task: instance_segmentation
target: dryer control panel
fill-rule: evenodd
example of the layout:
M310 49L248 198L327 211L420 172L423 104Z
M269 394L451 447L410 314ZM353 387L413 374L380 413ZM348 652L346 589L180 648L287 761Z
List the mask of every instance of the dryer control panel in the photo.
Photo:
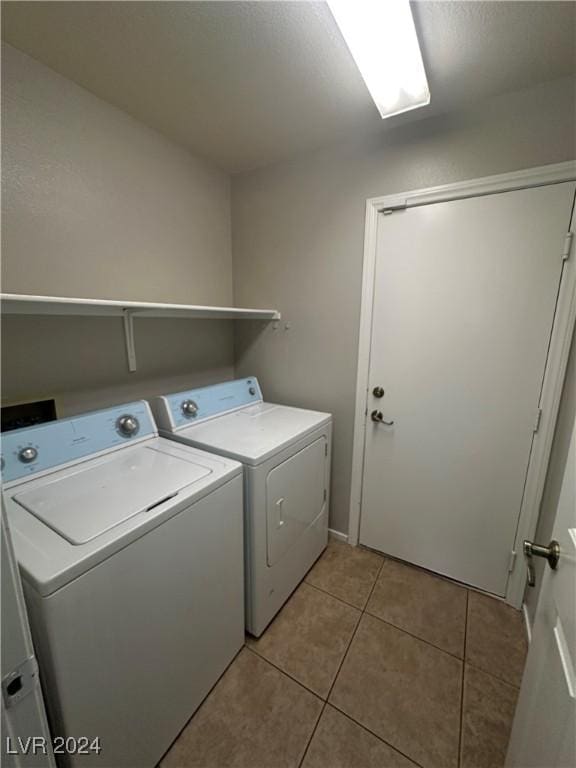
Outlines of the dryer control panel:
M156 398L150 402L158 427L168 431L173 431L199 422L255 403L262 402L262 394L257 379L253 377L235 380L197 389L172 394Z
M144 401L138 401L107 409L46 423L36 426L7 432L2 435L2 479L5 484L31 477L126 444L131 444L158 435L148 404Z

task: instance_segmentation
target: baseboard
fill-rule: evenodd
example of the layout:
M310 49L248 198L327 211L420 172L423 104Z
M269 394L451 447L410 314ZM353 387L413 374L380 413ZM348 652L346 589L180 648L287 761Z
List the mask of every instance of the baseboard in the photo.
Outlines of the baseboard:
M345 542L348 542L348 535L336 530L328 528L328 532L330 537L337 540Z
M522 603L522 611L524 618L526 632L528 643L529 644L531 643L532 635L532 627L526 603Z

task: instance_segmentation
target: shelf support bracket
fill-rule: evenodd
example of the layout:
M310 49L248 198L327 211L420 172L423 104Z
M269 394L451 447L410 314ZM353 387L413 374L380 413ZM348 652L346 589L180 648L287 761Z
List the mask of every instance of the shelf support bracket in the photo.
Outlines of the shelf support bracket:
M128 366L130 372L135 372L137 368L135 347L134 334L133 313L131 310L125 309L123 312L123 319L125 339L126 350Z

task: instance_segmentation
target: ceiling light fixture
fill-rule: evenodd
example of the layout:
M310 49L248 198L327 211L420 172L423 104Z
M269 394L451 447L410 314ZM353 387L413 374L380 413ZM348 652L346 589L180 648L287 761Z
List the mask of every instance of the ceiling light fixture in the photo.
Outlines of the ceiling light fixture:
M327 0L328 5L382 118L388 117L429 104L430 94L412 15L408 0Z

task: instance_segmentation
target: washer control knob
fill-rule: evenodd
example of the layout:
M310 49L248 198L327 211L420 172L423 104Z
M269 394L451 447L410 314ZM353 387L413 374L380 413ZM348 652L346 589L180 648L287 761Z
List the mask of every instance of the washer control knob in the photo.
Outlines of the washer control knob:
M18 459L23 463L27 464L32 462L38 457L38 452L36 448L32 446L26 446L18 451Z
M198 412L198 407L195 401L189 399L183 401L181 405L181 409L183 414L188 418L195 418Z
M256 390L255 387L251 386L250 388L249 386L249 394L253 396L256 394Z
M119 417L116 422L116 428L119 434L125 437L132 437L138 433L140 426L138 419L134 416L129 414L126 414Z

